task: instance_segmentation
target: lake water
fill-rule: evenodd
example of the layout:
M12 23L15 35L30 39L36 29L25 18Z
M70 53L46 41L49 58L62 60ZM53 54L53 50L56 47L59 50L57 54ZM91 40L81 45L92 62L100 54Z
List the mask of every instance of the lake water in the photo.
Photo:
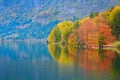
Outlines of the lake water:
M28 42L20 41L0 41L0 80L120 80L120 55L113 51L107 50L108 51L89 50L81 50L75 49L70 47L68 48L64 46L59 46L47 45L46 43L37 41L26 41Z

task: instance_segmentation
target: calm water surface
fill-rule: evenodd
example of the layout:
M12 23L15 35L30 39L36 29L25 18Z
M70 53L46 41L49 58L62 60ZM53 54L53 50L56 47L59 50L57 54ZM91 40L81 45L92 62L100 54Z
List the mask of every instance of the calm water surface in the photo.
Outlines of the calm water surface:
M0 80L120 80L120 56L118 53L108 50L108 51L88 50L82 50L74 49L70 47L68 48L64 46L59 46L47 45L46 43L30 41L25 42L21 41L0 41Z

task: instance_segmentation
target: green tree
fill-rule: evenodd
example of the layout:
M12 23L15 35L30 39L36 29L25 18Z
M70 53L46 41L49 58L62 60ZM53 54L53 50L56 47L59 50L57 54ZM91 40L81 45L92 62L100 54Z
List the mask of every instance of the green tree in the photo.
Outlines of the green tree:
M61 39L61 32L59 28L60 27L56 27L54 33L56 43L57 41L58 43Z
M75 22L73 26L74 29L77 29L79 26L80 25L78 20L76 21Z
M64 21L60 23L53 29L48 37L48 40L51 42L58 42L63 41L61 42L67 43L68 38L70 33L72 32L73 28L73 23L69 21Z
M103 48L104 43L104 39L105 39L103 34L101 34L99 40L98 45L99 43L99 50L102 50Z
M113 35L115 35L117 40L119 40L120 38L120 10L119 10L114 14L112 24L112 31Z
M97 12L91 12L90 17L90 18L94 18L94 17L98 16L99 13Z
M59 28L60 27L55 27L51 32L48 38L49 41L52 42L59 42L61 39L61 32Z

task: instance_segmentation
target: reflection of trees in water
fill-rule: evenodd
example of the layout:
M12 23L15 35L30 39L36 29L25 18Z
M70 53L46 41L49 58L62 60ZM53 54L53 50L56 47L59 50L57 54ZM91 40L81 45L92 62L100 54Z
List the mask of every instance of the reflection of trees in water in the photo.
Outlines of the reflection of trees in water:
M76 58L75 58L77 50L76 52L76 49L72 48L68 48L67 46L53 45L50 45L49 43L48 47L49 51L50 51L51 55L55 61L56 60L58 63L62 63L66 64L70 63L74 63L74 59L78 59Z
M115 55L114 52L109 50L105 51L106 50L102 51L94 50L88 50L90 49L86 50L87 49L80 50L75 48L62 46L60 47L57 46L59 45L53 46L54 45L49 45L49 50L53 58L59 63L66 63L64 64L70 63L77 64L87 70L100 70L104 71L105 70L109 70L110 66L111 66L111 62L113 59ZM62 49L59 49L60 48Z
M43 55L46 56L44 55L48 56L47 53L49 52L45 49L47 49L47 45L46 44L39 41L14 41L10 40L12 41L1 41L0 50L1 53L0 56L7 56L11 59L29 59L36 58L34 59L41 58Z
M100 50L102 51L94 50L88 50L90 49L86 50L87 49L80 50L75 48L63 46L55 45L48 45L49 49L49 50L51 54L54 59L55 60L59 63L68 64L72 64L70 63L75 64L76 64L81 67L85 70L90 71L94 71L92 70L96 71L100 71L98 70L103 71L109 71L112 63L112 61L115 57L115 55L113 51L107 50Z
M112 61L112 80L120 80L120 56L117 52L115 56L115 57Z
M104 60L105 56L104 54L105 50L101 49L99 49L98 52L100 56L101 60Z
M108 50L95 50L89 49L85 50L87 49L80 50L75 48L62 46L54 45L56 46L50 45L48 45L49 49L50 52L52 56L58 63L67 64L72 64L77 66L75 67L81 67L84 71L89 72L95 74L93 73L98 74L100 74L104 76L105 75L109 75L107 74L113 75L109 77L111 77L110 80L120 80L120 56L119 54L115 54L114 51Z
M79 58L79 62L80 66L82 66L84 70L91 71L98 71L101 70L99 71L109 70L111 65L111 62L114 57L114 52L110 51L104 51L104 53L98 53L98 50L82 50L82 53L80 57Z
M58 60L60 56L61 52L61 47L58 45L52 45L52 47L49 43L48 47L49 51L50 52L52 57L56 60Z

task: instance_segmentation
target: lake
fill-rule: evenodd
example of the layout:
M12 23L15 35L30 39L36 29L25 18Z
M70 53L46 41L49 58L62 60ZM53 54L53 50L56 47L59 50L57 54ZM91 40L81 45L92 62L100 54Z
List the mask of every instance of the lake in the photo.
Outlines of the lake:
M67 48L66 46L50 45L51 44L47 45L45 42L35 41L0 41L0 80L120 80L120 54L110 50L106 50L102 51L96 50L75 49L71 47Z

